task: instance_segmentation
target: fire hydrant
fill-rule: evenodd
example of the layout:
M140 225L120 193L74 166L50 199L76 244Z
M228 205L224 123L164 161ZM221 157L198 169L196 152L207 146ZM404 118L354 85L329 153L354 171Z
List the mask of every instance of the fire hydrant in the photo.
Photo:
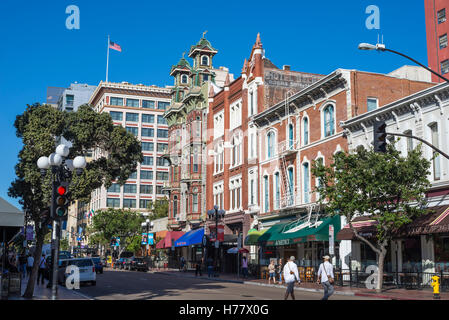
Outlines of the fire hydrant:
M434 299L440 299L440 278L436 275L432 277L432 279L431 286L433 287Z

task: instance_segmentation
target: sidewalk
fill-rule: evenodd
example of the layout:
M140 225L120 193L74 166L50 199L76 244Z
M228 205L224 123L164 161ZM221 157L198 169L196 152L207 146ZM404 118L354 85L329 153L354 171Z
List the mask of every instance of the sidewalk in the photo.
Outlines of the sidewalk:
M375 290L371 290L364 288L347 287L335 286L335 290L334 294L352 296L360 296L378 298L392 300L433 300L433 293L431 289L416 290L398 289L385 289L380 293L376 293ZM202 276L195 277L194 271L181 272L177 269L160 269L159 271L155 269L149 272L160 273L174 276L194 278L212 281L221 281L238 283L263 286L267 287L286 288L286 285L274 284L268 284L268 280L258 279L246 279L238 278L236 274L222 274L218 277L210 278L207 277L207 273L203 272ZM315 283L309 283L303 282L299 285L295 284L295 290L314 292L323 292L322 286ZM449 300L449 292L444 292L440 294L440 300Z
M58 300L90 300L92 299L80 293L75 290L70 290L63 286L58 286L57 294ZM51 288L47 288L48 280L44 280L44 285L36 283L34 287L34 292L32 300L51 300L52 295ZM21 290L21 295L11 296L7 300L30 300L23 297L23 295L27 286L28 279L22 279Z

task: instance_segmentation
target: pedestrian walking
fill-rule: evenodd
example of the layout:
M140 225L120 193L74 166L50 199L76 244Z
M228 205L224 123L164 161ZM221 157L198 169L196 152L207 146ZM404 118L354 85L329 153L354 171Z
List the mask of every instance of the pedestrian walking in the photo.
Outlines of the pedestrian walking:
M39 280L41 279L41 283L43 286L44 282L44 277L46 270L47 266L46 265L45 254L42 254L42 256L39 263L38 275L37 280L37 284L39 284Z
M199 273L200 276L202 276L202 261L200 262L196 262L195 269L195 275L196 277Z
M34 262L34 258L30 253L27 258L27 272L28 278L30 277L32 270Z
M246 256L243 256L242 263L242 273L244 278L247 278L248 274L248 265Z
M318 276L317 282L322 284L324 289L324 295L322 299L320 300L328 300L329 297L334 293L334 289L333 285L334 279L333 267L331 263L329 262L331 258L327 255L323 257L324 261L324 262L320 264L317 276Z
M27 262L27 258L25 254L25 252L21 252L23 253L19 256L19 264L20 268L19 269L22 274L22 278L26 278L27 270L26 272Z
M268 284L270 284L270 280L273 279L273 283L275 284L276 283L275 272L276 269L275 264L275 260L271 260L270 265L269 263L268 269L269 275Z
M207 260L208 277L212 277L214 267L213 262L213 260L210 256Z
M279 284L282 284L282 280L283 264L283 260L280 258L278 261L277 271L279 276Z
M295 300L294 291L294 285L296 282L300 283L299 275L298 272L298 268L295 262L295 257L291 256L289 260L285 265L283 271L284 278L285 282L287 285L287 289L285 295L284 300L287 300L290 293L292 300Z
M185 262L185 258L182 256L181 255L180 262L180 271L186 271L184 270Z

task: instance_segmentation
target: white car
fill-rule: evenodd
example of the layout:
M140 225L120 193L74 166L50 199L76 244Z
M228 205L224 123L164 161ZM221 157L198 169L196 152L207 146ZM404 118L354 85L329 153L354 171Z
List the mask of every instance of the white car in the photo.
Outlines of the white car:
M60 273L59 271L60 276L59 279L61 283L64 278L64 283L66 278L71 274L66 271L66 269L69 265L73 265L79 267L79 274L80 280L79 278L80 283L84 283L89 282L93 285L96 285L96 279L95 264L91 258L76 258L72 259L68 259L60 260L59 263Z

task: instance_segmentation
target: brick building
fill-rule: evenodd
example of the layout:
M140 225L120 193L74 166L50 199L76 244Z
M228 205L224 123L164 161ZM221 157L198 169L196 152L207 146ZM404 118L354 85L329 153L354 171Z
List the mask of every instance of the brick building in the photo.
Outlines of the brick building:
M449 50L448 45L449 23L447 20L447 14L449 14L449 2L446 0L425 0L425 12L426 28L427 42L428 64L429 68L448 78L449 72ZM443 82L444 80L432 74L432 82Z
M240 77L233 81L227 78L223 88L218 91L211 89L209 93L209 109L207 123L209 134L207 142L207 173L206 208L211 209L216 205L227 212L222 222L224 226L224 242L221 248L220 257L222 264L222 270L228 272L237 272L237 260L235 254L226 254L227 249L237 246L239 234L244 238L252 227L253 217L259 213L259 195L258 191L259 169L259 147L257 136L257 129L254 123L254 118L273 104L285 98L286 94L292 94L308 86L321 78L321 75L292 71L287 65L280 70L266 57L259 33L248 59L245 59ZM207 223L209 233L211 229L215 229L215 224L211 221ZM256 256L254 250L249 258Z
M168 161L161 156L167 152L168 144L168 126L162 114L170 103L170 89L155 86L135 85L124 82L120 83L100 82L89 101L93 108L100 113L107 112L111 115L114 125L122 125L129 132L133 133L141 142L144 161L138 165L137 171L132 174L123 187L115 182L107 189L103 186L92 193L90 204L90 210L96 211L102 209L111 207L116 208L128 208L142 212L146 212L151 201L166 197L163 187L163 183L168 180ZM100 150L94 150L93 159L103 156Z
M171 90L171 104L163 116L167 119L169 134L169 144L168 151L165 156L171 160L169 181L165 186L165 190L169 190L170 198L168 229L178 231L190 231L203 225L206 215L206 200L205 196L206 176L205 147L206 149L208 93L210 89L214 87L218 88L223 86L226 79L233 79L227 68L213 69L213 57L218 52L203 35L199 42L191 47L188 55L193 61L193 67L183 56L178 63L171 68L170 74L174 79L174 85ZM188 255L189 259L195 259L189 255L183 251L183 255Z
M339 69L284 100L277 103L255 116L254 122L258 129L259 145L260 213L257 217L260 230L269 230L259 237L258 242L262 247L260 260L262 265L268 264L270 258L282 258L287 259L292 255L297 257L300 265L310 266L319 262L328 249L329 225L337 233L341 226L340 218L325 218L324 208L319 208L317 196L313 191L317 181L311 174L312 161L321 161L328 165L334 153L349 150L340 122L347 120L434 85L434 83L416 81L380 74L349 70ZM335 252L338 258L338 243Z

